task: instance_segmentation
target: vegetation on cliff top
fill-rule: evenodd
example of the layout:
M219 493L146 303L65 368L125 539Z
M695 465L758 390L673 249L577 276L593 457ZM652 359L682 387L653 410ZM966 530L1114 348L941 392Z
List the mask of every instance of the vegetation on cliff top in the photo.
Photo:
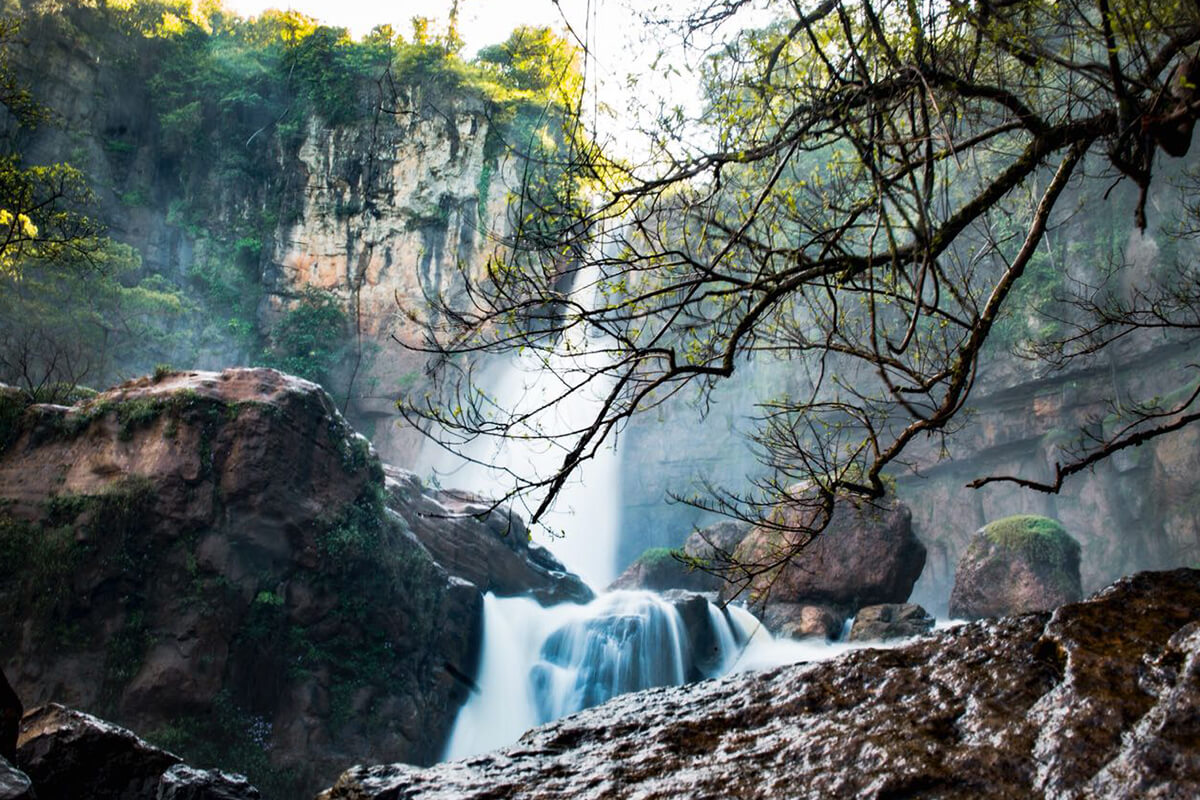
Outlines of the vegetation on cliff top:
M267 363L327 384L354 380L336 368L352 341L355 321L333 294L304 291L268 325L263 324L263 259L275 234L298 212L299 194L293 165L299 146L314 126L402 125L423 117L440 123L448 109L470 108L487 117L486 161L479 177L482 208L500 160L514 156L528 165L513 205L517 246L531 237L546 242L545 212L577 213L582 181L565 151L580 146L582 131L566 123L582 92L575 50L549 30L520 28L506 41L467 61L454 30L435 36L420 18L407 36L381 25L360 40L295 12L270 11L245 20L212 3L182 0L120 0L98 4L72 4L51 15L29 4L24 34L88 49L129 88L129 98L145 98L145 125L104 129L104 164L74 144L62 163L42 167L22 161L32 124L60 125L58 110L38 105L38 77L20 81L7 61L18 20L5 17L0 37L0 99L18 124L7 126L0 170L0 223L11 232L0 254L0 278L5 281L0 329L0 381L16 382L31 393L46 385L108 384L162 362L191 365ZM167 208L167 220L193 242L185 274L149 275L137 252L104 239L102 221L148 208ZM121 207L97 204L91 184L113 179ZM71 130L62 141L76 143L101 131ZM349 396L350 387L331 386L338 397ZM143 173L171 179L150 182Z

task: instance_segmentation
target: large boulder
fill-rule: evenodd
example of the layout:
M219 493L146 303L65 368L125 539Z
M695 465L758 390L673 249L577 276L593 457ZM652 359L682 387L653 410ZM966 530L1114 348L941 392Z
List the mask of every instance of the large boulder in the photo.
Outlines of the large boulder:
M127 730L84 713L54 703L30 710L22 721L17 763L33 782L40 800L70 800L81 797L106 798L135 800L153 797L163 773L182 761L178 756L151 745Z
M244 776L212 770L200 770L182 763L178 756L150 744L128 730L85 713L56 704L49 704L33 710L22 719L18 760L36 796L41 800L72 800L83 797L113 800L259 800L259 792ZM7 797L0 788L0 798Z
M34 405L22 410L0 455L0 638L6 644L2 666L28 706L57 701L110 718L200 764L244 772L265 792L283 797L302 796L349 764L370 756L428 763L437 759L461 702L469 693L481 635L481 595L438 565L400 517L387 509L383 470L369 443L351 429L319 386L266 369L233 369L218 373L174 373L130 382L73 407Z
M976 533L958 564L949 607L951 617L973 619L1047 610L1081 599L1080 566L1080 546L1055 519L1033 515L1018 515L997 520L985 526Z
M566 797L827 798L1183 798L1200 796L1200 724L1196 712L1200 683L1200 570L1181 570L1126 578L1090 600L1046 613L962 625L896 649L862 649L831 660L630 695L531 731L515 746L423 770L404 764L356 767L343 774L322 800L459 799L549 800Z
M754 527L736 547L733 556L748 578L725 585L720 592L723 601L742 599L763 618L776 620L773 631L807 631L831 635L829 619L844 618L865 605L905 602L925 563L925 549L911 529L911 514L908 507L891 497L875 502L845 498L839 500L827 528L785 563L756 571L756 567L775 563L806 535L763 526ZM801 503L782 507L775 521L781 526L801 529L813 519L813 509ZM825 623L814 625L817 614L803 609L819 607ZM786 604L772 612L771 606Z
M864 607L858 610L848 636L849 641L884 641L893 639L906 638L929 632L935 626L935 619L920 605L907 603L905 604L882 604Z
M412 532L438 563L453 575L470 582L481 591L503 596L531 595L545 606L567 602L586 603L594 597L592 590L577 576L569 571L545 548L530 542L529 532L522 518L507 507L492 508L483 498L460 491L434 490L427 488L413 472L384 464L389 507L403 518Z

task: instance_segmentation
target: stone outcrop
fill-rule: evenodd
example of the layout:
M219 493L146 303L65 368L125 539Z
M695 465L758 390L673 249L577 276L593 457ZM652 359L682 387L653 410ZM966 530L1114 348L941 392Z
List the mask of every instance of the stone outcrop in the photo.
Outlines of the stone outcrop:
M884 641L892 639L906 638L926 633L933 629L935 621L921 605L905 603L907 604L882 604L864 607L858 610L848 636L849 641Z
M839 503L827 528L794 557L781 565L753 574L744 582L733 581L721 588L722 601L742 599L756 612L772 632L793 636L837 636L845 619L864 605L904 602L921 572L925 558L925 549L912 533L910 510L892 497L878 503L846 501ZM749 568L774 564L801 534L755 526L734 550L734 561ZM778 523L799 528L813 511L799 504L781 509Z
M253 770L272 770L277 796L295 796L357 760L382 757L429 763L436 759L469 683L479 648L481 599L477 589L442 570L397 516L386 510L383 471L368 442L351 430L320 387L267 369L238 369L217 373L176 373L132 381L75 407L31 406L22 412L12 439L0 456L0 639L7 643L2 665L27 706L56 701L99 712L183 754L204 751L221 767L247 773L267 792Z
M321 797L325 800L381 798L553 798L603 795L608 797L795 798L924 796L946 798L1011 797L1191 797L1200 793L1200 755L1196 751L1196 704L1200 686L1200 571L1183 570L1125 578L1090 600L1045 613L968 624L893 650L859 650L833 660L626 696L530 732L519 743L496 752L424 770L404 765L360 766L347 772Z
M490 504L464 492L428 489L412 472L388 465L384 465L389 507L400 516L437 562L451 574L469 582L481 592L491 592L498 596L531 595L544 605L568 602L583 603L590 601L595 595L580 578L567 570L547 549L531 542L523 519L504 506L490 511Z
M1078 601L1082 596L1080 584L1080 546L1055 520L1034 515L1021 515L993 521L976 533L958 565L949 607L951 616L969 619L1051 610L1066 603Z
M609 590L638 589L664 591L675 589L698 592L719 592L725 583L722 575L738 545L750 530L750 524L737 521L723 521L694 532L688 536L681 549L665 548L652 548L643 552L610 586Z
M685 680L689 682L719 675L725 666L724 662L728 654L723 651L720 632L716 626L722 624L732 633L736 629L731 622L728 610L718 608L712 603L716 598L715 593L702 593L673 589L663 593L663 599L671 603L682 621L687 650L685 657ZM714 619L714 614L719 614L723 619Z
M54 703L30 711L22 721L17 762L40 800L71 800L82 797L120 800L258 800L260 795L244 776L189 767L176 755L151 745L128 730L87 714Z

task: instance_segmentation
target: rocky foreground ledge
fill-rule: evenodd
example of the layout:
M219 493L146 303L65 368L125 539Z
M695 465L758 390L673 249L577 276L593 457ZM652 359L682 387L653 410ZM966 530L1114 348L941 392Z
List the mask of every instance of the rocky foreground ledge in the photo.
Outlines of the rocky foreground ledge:
M1200 795L1200 570L1182 570L1126 577L1090 599L1054 612L973 623L893 650L862 650L833 661L630 695L535 730L511 748L425 770L400 764L352 768L320 797L324 800L379 798L548 798L581 797L693 798L908 797L1186 798Z

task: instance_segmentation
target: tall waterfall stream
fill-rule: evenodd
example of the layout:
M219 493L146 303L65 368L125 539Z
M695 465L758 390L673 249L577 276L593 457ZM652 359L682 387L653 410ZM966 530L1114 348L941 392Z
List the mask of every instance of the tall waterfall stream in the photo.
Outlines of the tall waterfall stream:
M485 595L482 653L476 676L476 689L460 711L443 757L457 759L510 744L532 727L605 701L619 694L793 662L826 659L855 646L844 643L774 640L749 611L734 605L722 610L708 601L703 620L692 619L690 630L673 601L649 591L603 591L617 577L617 510L619 457L612 449L602 449L565 485L545 523L556 532L534 531L533 536L599 594L590 604L543 607L531 598ZM488 397L523 410L539 409L510 438L480 437L464 447L463 458L440 452L428 464L442 485L487 495L511 488L515 474L549 474L562 463L562 447L545 441L543 434L578 430L592 418L610 384L594 380L550 404L568 382L580 382L597 357L579 328L572 328L551 356L527 351L485 372ZM585 274L576 281L583 291L595 291L595 280ZM703 630L702 642L690 640L698 630Z

